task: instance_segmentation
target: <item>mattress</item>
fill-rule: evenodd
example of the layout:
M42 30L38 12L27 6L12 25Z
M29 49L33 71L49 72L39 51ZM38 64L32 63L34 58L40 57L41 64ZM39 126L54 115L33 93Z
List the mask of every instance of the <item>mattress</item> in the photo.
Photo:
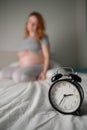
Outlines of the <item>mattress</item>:
M8 79L4 79L0 81L0 130L87 130L87 74L85 73L78 73L82 80L81 84L84 90L84 99L83 103L81 107L81 114L80 116L72 115L64 115L54 110L51 105L48 98L48 92L51 85L52 84L49 77L49 73L48 76L44 81L33 81L18 83L16 83L12 80Z

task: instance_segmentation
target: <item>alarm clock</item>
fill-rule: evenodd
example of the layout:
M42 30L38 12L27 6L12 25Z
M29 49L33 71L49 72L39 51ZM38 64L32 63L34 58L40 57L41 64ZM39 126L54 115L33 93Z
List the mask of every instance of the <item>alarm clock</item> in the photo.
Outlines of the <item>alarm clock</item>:
M80 113L80 108L84 98L84 92L82 87L80 83L82 81L81 77L78 76L77 72L74 72L73 68L67 67L63 67L63 68L72 70L72 72L70 72L70 73L66 71L67 72L63 74L56 72L58 73L56 73L51 77L51 81L52 83L48 92L48 94L49 100L53 108L59 112L63 114L75 114L79 115Z

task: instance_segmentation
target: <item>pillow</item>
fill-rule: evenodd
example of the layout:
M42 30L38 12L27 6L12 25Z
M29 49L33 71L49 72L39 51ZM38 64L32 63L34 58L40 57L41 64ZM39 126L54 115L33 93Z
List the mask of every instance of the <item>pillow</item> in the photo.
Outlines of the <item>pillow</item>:
M59 72L57 73L62 73L62 74L66 73L66 70L62 68L62 66L58 63L55 61L51 59L50 64L51 62L51 66L50 69L47 70L46 77L47 79L51 79L51 77L55 74L53 73Z

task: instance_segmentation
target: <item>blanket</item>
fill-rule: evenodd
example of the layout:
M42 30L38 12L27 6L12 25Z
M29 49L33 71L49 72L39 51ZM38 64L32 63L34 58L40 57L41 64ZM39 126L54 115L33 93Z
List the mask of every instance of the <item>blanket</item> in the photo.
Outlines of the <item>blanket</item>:
M81 107L81 114L80 116L72 115L64 115L56 111L51 105L48 98L48 92L51 85L52 84L49 78L47 78L43 81L32 81L20 83L16 83L13 81L9 79L4 79L0 81L0 130L87 130L87 74L79 73L79 76L81 76L82 80L81 84L84 90L84 100Z

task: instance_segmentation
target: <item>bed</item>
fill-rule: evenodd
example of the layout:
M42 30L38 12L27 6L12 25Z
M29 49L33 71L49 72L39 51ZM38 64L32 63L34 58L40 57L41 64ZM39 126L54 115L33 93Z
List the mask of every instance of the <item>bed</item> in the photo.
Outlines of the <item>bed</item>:
M20 83L16 83L11 80L5 79L1 80L0 83L0 130L87 130L87 73L78 72L80 77L82 77L82 81L81 84L84 90L85 97L83 103L81 107L81 114L80 116L72 115L64 115L60 113L53 109L48 99L48 91L51 84L50 78L48 73L57 67L60 67L59 69L63 74L65 70L63 69L59 66L55 66L55 64L54 62L53 68L47 72L46 79L47 80L41 81L32 81Z

